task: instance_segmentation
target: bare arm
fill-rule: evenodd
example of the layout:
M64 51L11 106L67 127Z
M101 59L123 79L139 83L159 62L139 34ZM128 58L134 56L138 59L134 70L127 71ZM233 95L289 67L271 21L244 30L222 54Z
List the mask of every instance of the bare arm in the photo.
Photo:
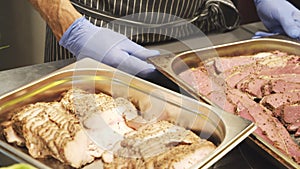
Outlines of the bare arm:
M82 16L72 5L69 0L29 0L29 1L35 8L40 14L44 20L45 20L52 30L58 41L60 40L63 34L74 21Z

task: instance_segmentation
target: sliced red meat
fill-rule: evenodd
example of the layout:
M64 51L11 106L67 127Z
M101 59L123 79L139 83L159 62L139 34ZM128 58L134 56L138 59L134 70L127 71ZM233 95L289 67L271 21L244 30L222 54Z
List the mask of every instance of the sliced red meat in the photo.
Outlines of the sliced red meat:
M211 93L207 95L207 97L210 101L218 106L224 110L231 113L235 113L237 108L238 107L227 99L227 94L223 92L215 91L214 91L212 92Z
M195 68L197 69L190 69L179 74L179 77L189 85L191 86L197 91L201 94L206 96L207 95L213 91L221 91L225 90L223 88L224 83L223 79L218 79L213 75L211 73L211 76L207 70L203 68L204 69Z
M243 117L252 121L257 125L259 129L254 132L258 135L263 138L271 144L281 150L286 154L291 156L297 160L297 162L300 162L300 149L298 145L294 141L291 137L288 132L280 121L276 117L272 116L272 112L261 105L252 100L249 96L242 92L237 89L227 89L226 99L224 94L220 94L218 101L220 102L215 102L218 106L225 110L230 110L235 108L233 112L230 113L235 113L239 114L239 116ZM230 109L228 107L233 107ZM218 97L213 97L216 98Z
M275 62L267 62L266 64L262 63L259 64L266 65L267 65L267 69L263 69L261 72L261 75L270 75L289 74L299 74L300 72L300 63L299 56L289 55L290 56L282 57L274 61Z
M281 119L282 119L284 123L291 124L289 123L294 123L300 120L300 104L292 104L290 105L285 105L281 107Z
M258 78L254 78L250 77L252 78L247 78L247 80L243 80L242 82L238 83L237 88L244 92L246 92L252 96L256 97L257 98L262 98L263 94L262 91L262 87L268 83L269 82L265 79Z
M266 107L271 110L274 110L279 107L286 104L291 104L300 101L300 92L294 92L290 91L290 92L281 93L277 93L273 94L263 97L260 103Z
M281 93L285 92L290 91L300 90L300 74L287 74L275 75L267 76L265 75L257 76L254 74L250 75L241 81L236 85L238 89L239 89L244 92L246 92L253 96L258 98L262 98L264 96L274 93Z
M243 56L228 58L216 58L213 63L209 62L209 71L211 71L214 65L215 72L210 74L217 76L213 78L209 78L208 73L203 72L203 68L206 70L205 66L193 69L185 79L190 84L198 91L216 105L225 110L250 120L254 122L259 128L254 132L272 145L273 145L292 158L298 163L300 163L300 147L293 139L286 128L286 124L290 129L294 129L294 136L300 135L299 124L297 120L293 123L282 123L279 119L275 117L272 111L283 105L299 103L300 99L299 85L300 79L300 60L299 56L292 55L282 52L270 52L270 55L256 54L250 59ZM298 119L297 115L291 115L284 113L286 117L283 117L286 121ZM283 109L285 110L292 109L290 106ZM196 76L197 78L192 79L191 76ZM282 112L278 108L277 112ZM196 71L202 71L200 74ZM254 98L261 98L257 100Z
M276 80L278 81L271 81L268 86L264 91L265 95L272 93L282 93L290 91L295 92L293 91L297 91L300 92L300 83L297 83L289 82L281 80Z
M238 66L233 68L226 71L221 74L220 73L221 77L226 77L225 80L228 86L232 88L235 88L238 83L244 79L251 75L251 76L256 75L254 76L266 75L289 74L299 74L300 72L300 65L299 57L294 56L290 56L282 57L273 56L258 60L257 62L245 65Z
M234 68L234 67L243 65L253 63L258 59L260 58L258 57L254 57L251 55L249 56L231 57L222 57L216 58L214 59L214 63L215 71L218 73L220 73L228 70ZM271 53L264 53L264 56L269 55L271 55Z
M278 51L275 51L271 52L262 52L258 53L255 55L245 55L237 57L222 57L214 58L213 62L214 62L215 71L221 73L219 72L223 72L233 68L237 66L245 65L254 63L258 60L269 57L277 56L281 57L282 56L286 56L286 53Z
M300 132L299 127L300 129L300 104L296 104L298 103L294 104L289 104L283 105L277 108L273 111L275 115L277 115L281 121L286 127L287 125L287 130L291 132L295 132L297 133L298 129ZM294 136L298 137L300 135L298 134Z
M272 117L272 112L262 106L258 104L252 100L246 95L238 90L232 89L233 90L229 90L229 93L228 97L231 98L232 102L239 104L245 108L243 109L242 110L244 115L246 110L247 112L248 110L247 116L250 114L252 118L253 118L256 125L261 129L263 134L265 134L275 147L282 150L286 154L292 156L299 164L300 160L300 148L297 143L293 140L283 125L278 119L273 116Z
M295 131L294 136L295 137L299 137L300 135L300 122L298 119L298 121L294 123L287 126L287 129L290 131Z

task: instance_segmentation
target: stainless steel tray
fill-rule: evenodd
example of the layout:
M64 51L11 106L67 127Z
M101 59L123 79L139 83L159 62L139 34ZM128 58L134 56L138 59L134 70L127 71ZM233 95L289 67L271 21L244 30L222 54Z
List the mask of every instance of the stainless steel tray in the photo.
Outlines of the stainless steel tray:
M191 68L198 67L200 63L210 58L215 57L233 57L241 55L249 55L254 54L260 52L264 52L278 50L292 54L300 55L300 44L296 42L271 38L264 38L260 39L254 39L237 42L206 48L196 50L192 50L177 54L167 54L150 58L149 61L155 65L157 69L170 79L172 80L191 95L199 100L207 103L213 105L213 104L209 99L202 95L186 82L179 77L179 74L184 71ZM290 158L283 154L276 148L269 144L260 137L253 133L250 138L254 143L265 151L275 159L278 160L276 163L280 162L285 166L289 168L300 168L300 166Z
M252 122L243 119L232 115L219 109L161 87L140 79L115 70L90 59L84 59L67 67L47 76L4 95L0 97L0 122L7 120L13 112L13 110L27 104L42 101L50 101L58 97L64 91L75 86L84 89L96 90L101 91L115 97L119 96L130 99L140 111L142 113L154 113L156 118L171 121L181 126L188 128L192 130L203 138L210 140L217 145L217 149L206 157L202 162L195 164L194 168L207 168L212 165L243 140L249 136L256 128ZM26 162L40 168L63 168L68 167L53 159L43 160L33 159L26 151L26 149L9 144L2 138L0 141L0 151L18 161ZM100 159L88 165L84 168L101 168L102 164Z

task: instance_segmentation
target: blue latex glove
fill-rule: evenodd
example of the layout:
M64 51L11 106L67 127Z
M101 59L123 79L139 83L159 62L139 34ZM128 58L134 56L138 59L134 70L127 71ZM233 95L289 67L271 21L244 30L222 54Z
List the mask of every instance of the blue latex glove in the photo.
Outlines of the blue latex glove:
M290 3L288 1L284 0L254 0L258 14L258 15L265 26L268 29L273 33L285 34L292 38L296 38L299 39L300 35L300 11Z
M145 61L149 57L159 55L159 51L155 50L149 50L137 44L130 40L125 36L121 34L115 32L109 29L95 26L83 17L81 17L74 22L63 35L59 43L75 55L77 59L81 59L85 57L89 57L116 68L120 70L124 71L133 75L137 75L143 78L146 78L154 76L157 74L155 67Z
M273 33L267 32L259 31L257 32L256 32L254 36L251 38L256 39L264 37L267 37L277 35L280 33Z
M68 29L63 35L59 43L75 55L77 59L81 59L85 57L89 57L116 68L123 71L142 78L149 81L170 89L177 91L179 90L178 86L173 82L157 70L155 68L152 64L147 63L145 60L149 57L161 54L156 50L149 50L137 44L130 40L125 36L106 28L102 28L95 26L83 17L76 20Z

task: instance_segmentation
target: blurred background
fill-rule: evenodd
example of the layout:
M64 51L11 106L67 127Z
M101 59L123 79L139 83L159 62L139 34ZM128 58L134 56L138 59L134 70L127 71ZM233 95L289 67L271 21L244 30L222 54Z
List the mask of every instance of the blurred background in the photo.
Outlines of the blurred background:
M45 23L40 16L30 4L27 0L0 0L0 47L8 45L10 47L0 50L0 71L13 68L35 64L44 63L45 31ZM242 24L252 22L257 20L256 12L254 10L253 15L249 15L250 11L254 9L253 0L233 0L238 8L243 8L245 5L247 10L241 10L242 20Z
M45 23L40 16L29 3L27 0L0 0L0 47L8 45L10 47L0 50L0 70L3 70L23 66L40 63L43 63L44 57L44 51L45 29Z
M0 50L0 71L13 68L30 65L34 64L43 63L44 59L45 35L45 23L40 16L30 4L27 0L0 0L0 47L8 45L10 47ZM232 0L235 4L239 10L241 18L241 24L245 24L259 21L256 12L255 7L252 0ZM298 7L300 6L300 0L288 0Z

